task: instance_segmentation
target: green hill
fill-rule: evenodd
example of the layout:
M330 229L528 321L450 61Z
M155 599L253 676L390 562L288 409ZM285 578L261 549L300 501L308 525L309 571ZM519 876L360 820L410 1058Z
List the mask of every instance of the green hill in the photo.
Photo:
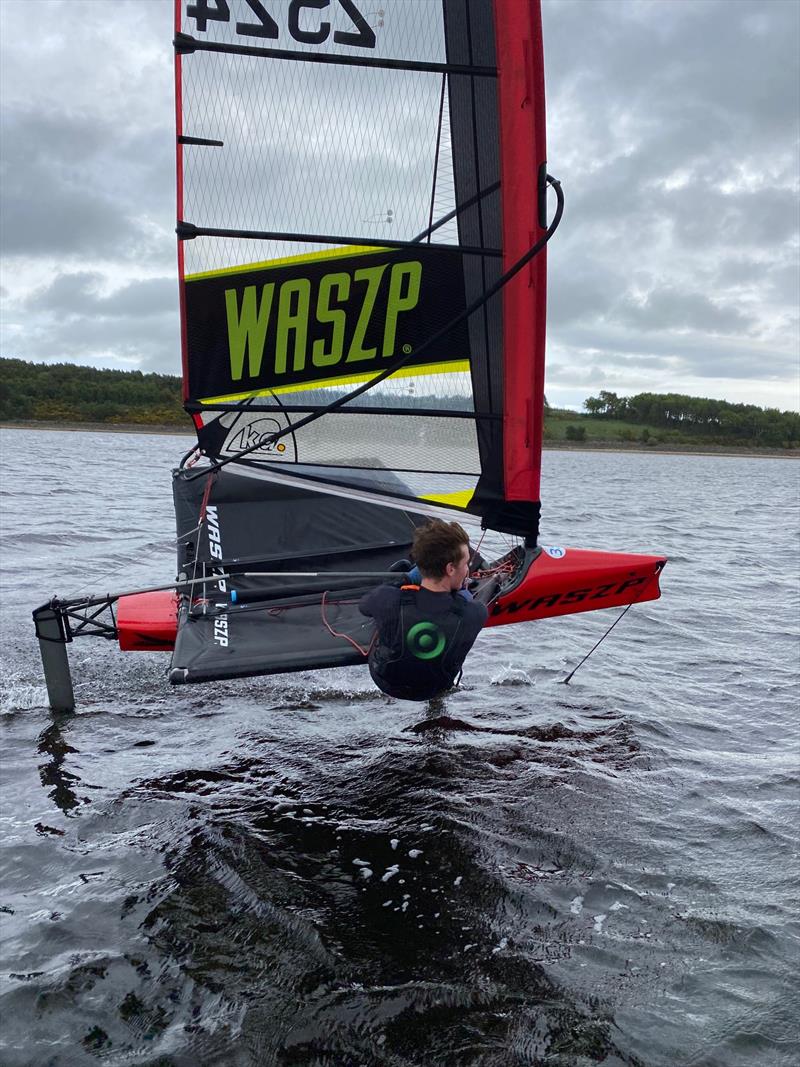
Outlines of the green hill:
M793 449L800 447L800 413L679 394L642 393L631 397L619 397L613 392L601 391L598 397L589 397L584 403L586 414L553 409L548 410L545 421L545 439L554 442L565 441L631 444L689 446L707 445L750 448Z
M136 371L103 370L66 363L43 364L5 358L0 360L0 419L4 422L83 422L105 424L126 423L190 427L190 422L182 407L180 377Z

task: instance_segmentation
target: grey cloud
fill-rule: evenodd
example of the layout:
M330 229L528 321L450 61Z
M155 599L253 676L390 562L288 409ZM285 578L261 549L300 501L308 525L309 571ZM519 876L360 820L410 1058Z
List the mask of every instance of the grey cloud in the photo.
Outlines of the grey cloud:
M582 262L575 265L576 258L552 255L550 265L551 279L548 295L548 320L555 328L572 322L591 321L602 318L613 307L625 285L624 275L606 267L601 261L599 256L590 263Z
M586 358L628 381L667 360L662 369L679 387L682 376L792 381L797 372L798 99L797 46L800 35L800 6L787 3L615 3L545 2L544 19L549 107L549 168L564 180L567 212L551 252L549 329L554 349L581 363Z
M145 369L174 374L180 374L180 343L177 315L162 314L138 319L107 318L88 315L54 316L49 319L40 319L7 343L5 355L32 360L87 362L105 366L120 366L124 369Z
M174 278L156 278L133 281L109 293L104 292L105 278L100 272L61 273L49 284L31 294L7 313L8 340L5 346L5 355L32 360L66 360L180 374L180 341L175 282Z
M789 313L795 321L800 313L800 262L795 258L793 262L789 262L772 267L762 268L767 294L776 302L786 307Z
M603 365L615 363L620 355L628 355L646 367L653 357L669 359L674 369L677 390L680 377L749 378L778 381L790 378L796 367L796 354L778 348L728 336L722 337L698 333L681 334L673 331L653 332L645 336L635 331L622 329L617 324L605 325L574 326L560 331L559 344L562 349L576 354L576 360L580 360L582 352L588 352L590 359Z
M155 278L133 281L107 294L100 292L103 282L103 276L96 272L61 273L46 287L33 293L25 302L27 308L50 313L75 316L91 316L99 318L120 318L175 314L177 299L177 281L172 278Z
M125 317L158 314L165 314L175 315L178 296L178 288L177 277L155 278L134 282L116 291L102 301L101 309L104 314Z
M547 388L554 387L579 387L587 390L600 388L613 382L615 377L607 368L594 364L583 365L550 363L547 369Z
M96 308L98 300L97 290L102 286L103 276L97 272L80 271L69 273L59 273L52 282L30 294L22 303L25 310L61 314L73 314L82 315L90 313Z
M558 92L564 83L577 84L596 115L618 100L629 112L658 121L689 106L699 113L736 116L737 125L746 124L765 137L796 119L796 51L800 22L797 4L739 0L734 5L725 0L698 0L692 3L634 3L567 1L543 4L548 85Z
M729 333L733 331L744 331L752 327L754 321L735 306L716 303L703 293L669 286L654 289L641 303L624 298L617 303L615 317L618 321L647 330L683 330L692 329L710 333Z
M76 116L66 112L43 115L29 107L4 110L2 133L4 168L2 211L3 242L6 255L71 255L130 258L154 253L154 230L166 235L175 215L169 191L171 176L163 145L158 138L146 138L142 133L121 142L112 124L93 116Z
M674 220L674 234L684 247L689 248L712 244L725 248L752 246L758 248L773 248L792 238L797 226L797 192L773 187L755 192L742 192L726 194L705 188L686 190L663 197L665 201L674 200L673 206L665 202L662 212Z

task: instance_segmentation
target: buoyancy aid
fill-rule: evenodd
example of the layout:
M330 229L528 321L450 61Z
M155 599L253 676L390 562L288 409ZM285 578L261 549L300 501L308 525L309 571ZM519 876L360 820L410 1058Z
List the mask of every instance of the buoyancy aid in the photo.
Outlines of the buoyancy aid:
M453 596L447 610L432 617L420 609L417 596L420 585L401 586L399 610L399 634L393 648L378 642L370 653L369 666L374 681L383 692L396 698L422 701L430 699L450 688L462 666L458 639L466 603L460 596Z

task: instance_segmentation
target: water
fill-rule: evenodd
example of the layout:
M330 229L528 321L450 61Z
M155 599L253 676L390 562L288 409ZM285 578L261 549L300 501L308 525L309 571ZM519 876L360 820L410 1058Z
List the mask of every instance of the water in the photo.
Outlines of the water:
M381 697L362 668L172 689L164 680L168 656L120 654L103 640L77 641L70 650L80 708L72 717L48 713L29 611L51 595L150 584L174 573L169 468L188 438L2 430L2 722L1 1061L4 1067L311 1065L335 1067L578 1065L795 1065L800 1059L796 990L798 955L798 613L797 465L780 459L553 452L545 454L545 542L668 553L662 601L636 606L566 687L560 681L617 615L614 611L486 632L468 659L464 687L436 712Z

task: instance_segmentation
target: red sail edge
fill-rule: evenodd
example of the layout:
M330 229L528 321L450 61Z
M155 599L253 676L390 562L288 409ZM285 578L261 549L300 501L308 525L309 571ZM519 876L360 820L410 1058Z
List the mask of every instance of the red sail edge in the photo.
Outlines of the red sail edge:
M540 0L495 0L495 24L498 78L504 269L509 269L544 233L539 220L539 182L546 160L544 74ZM546 308L546 250L541 251L504 289L504 476L506 500L539 502L543 424Z

